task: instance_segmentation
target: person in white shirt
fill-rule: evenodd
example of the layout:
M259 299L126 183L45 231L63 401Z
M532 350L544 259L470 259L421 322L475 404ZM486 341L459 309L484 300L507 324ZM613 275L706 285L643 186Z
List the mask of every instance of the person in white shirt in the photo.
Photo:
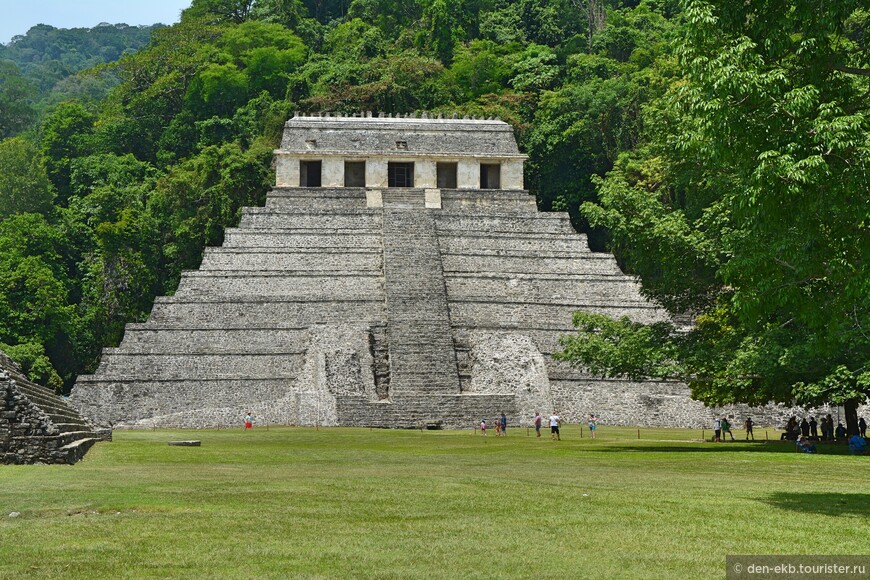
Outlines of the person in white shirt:
M557 440L555 439L561 440L560 436L560 432L561 418L555 413L549 417L551 432L551 439Z

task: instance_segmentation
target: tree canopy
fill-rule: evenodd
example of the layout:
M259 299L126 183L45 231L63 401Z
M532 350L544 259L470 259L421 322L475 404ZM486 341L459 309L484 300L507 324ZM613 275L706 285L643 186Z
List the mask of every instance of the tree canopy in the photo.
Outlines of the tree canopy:
M856 406L870 395L870 194L870 58L866 34L870 14L856 1L838 1L820 14L811 3L774 4L692 0L686 4L687 35L676 51L681 74L664 95L646 104L642 146L622 154L613 170L597 182L599 202L584 204L580 212L594 225L606 228L625 266L640 277L645 293L677 315L691 313L695 323L691 330L638 325L579 314L574 321L581 332L565 341L564 356L606 374L677 377L689 381L695 397L710 403L784 401L811 405L827 403L845 404L850 431L857 428Z

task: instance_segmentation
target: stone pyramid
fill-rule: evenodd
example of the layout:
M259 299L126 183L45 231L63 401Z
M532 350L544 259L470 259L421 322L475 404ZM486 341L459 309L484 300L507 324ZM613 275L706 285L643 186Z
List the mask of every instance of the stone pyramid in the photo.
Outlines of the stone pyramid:
M199 271L185 272L175 295L157 298L148 323L128 325L121 347L105 349L97 373L79 378L70 399L84 415L99 423L136 427L164 426L187 427L236 426L248 410L262 423L395 427L472 428L483 418L505 413L512 424L528 424L535 411L546 414L554 410L570 421L594 413L612 424L685 425L703 423L710 414L678 383L601 380L552 359L560 335L571 332L572 313L580 308L646 322L665 319L664 311L643 299L634 280L622 273L611 255L589 251L585 237L573 230L566 213L538 213L534 198L522 189L522 162L510 126L496 120L378 117L369 114L355 117L297 116L288 121L280 150L276 150L277 183L263 208L245 208L239 227L227 230L223 247L207 248Z

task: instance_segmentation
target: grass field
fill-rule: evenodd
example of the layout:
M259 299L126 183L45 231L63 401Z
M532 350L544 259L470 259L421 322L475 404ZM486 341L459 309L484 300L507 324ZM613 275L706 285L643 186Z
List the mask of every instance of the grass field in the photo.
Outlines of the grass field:
M699 430L641 430L600 427L598 440L580 439L577 426L568 426L560 443L526 436L526 429L510 430L508 438L480 437L469 432L288 428L243 430L115 432L115 442L99 444L76 466L0 466L0 578L236 577L523 578L723 578L725 554L870 554L870 459L847 456L843 447L826 447L816 456L795 453L792 444L702 443ZM202 439L202 448L168 447L170 439Z

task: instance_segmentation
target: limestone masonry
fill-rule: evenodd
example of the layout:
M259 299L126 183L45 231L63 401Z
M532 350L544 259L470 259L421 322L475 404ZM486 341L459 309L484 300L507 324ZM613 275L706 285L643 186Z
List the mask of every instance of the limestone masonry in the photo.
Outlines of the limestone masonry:
M537 213L535 201L523 188L523 162L509 125L493 120L367 116L358 117L296 116L286 123L281 148L275 151L277 183L264 208L246 208L238 228L227 230L223 247L207 248L199 271L185 272L175 296L157 298L148 323L128 325L121 347L105 349L97 373L79 378L70 399L82 414L101 424L132 427L168 426L179 427L237 426L249 410L260 423L396 427L469 428L504 412L512 425L528 425L535 411L577 421L594 412L606 425L709 426L715 412L690 399L685 384L600 379L552 359L560 335L571 332L572 312L581 309L648 322L665 319L665 312L642 297L635 281L620 271L612 255L589 252L585 237L573 231L566 213ZM771 407L752 411L758 425L776 421L788 410Z
M33 383L24 376L21 370L0 350L0 462L5 464L64 463L72 464L81 459L91 446L100 439L111 439L111 432L107 430L96 430L51 390Z

